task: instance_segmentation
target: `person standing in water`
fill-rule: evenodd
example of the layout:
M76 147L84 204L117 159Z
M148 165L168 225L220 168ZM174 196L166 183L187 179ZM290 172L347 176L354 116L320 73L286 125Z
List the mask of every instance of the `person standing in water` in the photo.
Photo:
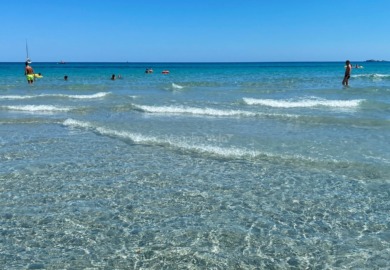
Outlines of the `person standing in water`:
M347 60L346 63L346 68L344 78L342 82L343 85L348 86L348 81L350 77L351 73L352 67L349 60Z
M28 83L29 84L33 84L34 80L34 72L33 68L29 65L29 61L26 61L25 64L26 65L25 69L25 73Z

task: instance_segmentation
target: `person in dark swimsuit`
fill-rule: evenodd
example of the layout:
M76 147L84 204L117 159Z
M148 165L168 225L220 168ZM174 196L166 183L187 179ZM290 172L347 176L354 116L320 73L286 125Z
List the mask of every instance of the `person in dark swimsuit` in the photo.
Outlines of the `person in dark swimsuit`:
M346 68L344 78L342 82L343 85L348 86L348 81L350 77L352 67L349 60L347 60L346 63Z

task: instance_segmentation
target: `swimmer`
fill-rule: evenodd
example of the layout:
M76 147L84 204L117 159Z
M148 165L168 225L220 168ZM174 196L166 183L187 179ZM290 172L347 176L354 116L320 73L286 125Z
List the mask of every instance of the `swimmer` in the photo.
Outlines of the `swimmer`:
M35 77L33 68L30 65L31 62L30 61L26 61L25 64L26 65L25 69L25 73L24 73L26 76L28 83L29 84L33 84L34 80Z

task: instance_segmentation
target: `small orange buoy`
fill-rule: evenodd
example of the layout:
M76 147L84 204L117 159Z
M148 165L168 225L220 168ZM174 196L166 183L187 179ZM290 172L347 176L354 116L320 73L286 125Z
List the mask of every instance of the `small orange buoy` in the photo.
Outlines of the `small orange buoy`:
M164 70L163 69L162 74L169 74L169 71L168 70Z

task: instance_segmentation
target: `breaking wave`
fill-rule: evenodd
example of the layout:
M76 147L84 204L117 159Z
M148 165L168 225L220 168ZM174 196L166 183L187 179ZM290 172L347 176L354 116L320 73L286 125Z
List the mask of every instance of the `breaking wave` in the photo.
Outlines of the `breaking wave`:
M50 105L18 105L16 106L4 106L0 107L9 110L21 111L36 112L66 112L71 110L74 108L68 107L62 107Z
M378 79L385 79L389 78L390 80L390 74L378 74L374 73L376 74L352 74L351 77L354 78L361 78Z
M218 116L256 116L260 114L252 112L247 111L237 110L224 110L209 108L184 107L180 106L156 106L138 105L132 104L135 108L144 112L150 113L167 114L186 114L195 115Z
M363 99L345 100L336 100L314 99L290 100L263 99L243 98L244 102L248 105L259 105L277 108L306 108L322 106L322 107L343 108L355 108L359 106L364 100Z
M31 99L45 97L56 97L74 99L97 99L102 98L112 93L108 92L100 92L95 94L87 95L77 95L57 94L50 94L30 95L10 95L0 96L0 99L7 100L16 100Z
M86 129L104 136L114 137L125 140L129 140L137 144L152 145L161 145L170 147L181 150L197 152L197 153L217 156L227 158L279 158L281 156L270 153L242 148L231 146L233 147L223 147L212 145L203 144L196 140L196 143L191 143L191 141L179 140L176 137L164 136L159 137L155 136L150 136L138 133L134 133L129 131L122 131L96 125L90 122L80 121L72 119L68 119L63 122L63 125L68 127ZM290 159L294 158L305 159L304 157L292 157L286 156L281 159Z
M185 87L174 83L172 83L172 88L175 89L182 89Z

